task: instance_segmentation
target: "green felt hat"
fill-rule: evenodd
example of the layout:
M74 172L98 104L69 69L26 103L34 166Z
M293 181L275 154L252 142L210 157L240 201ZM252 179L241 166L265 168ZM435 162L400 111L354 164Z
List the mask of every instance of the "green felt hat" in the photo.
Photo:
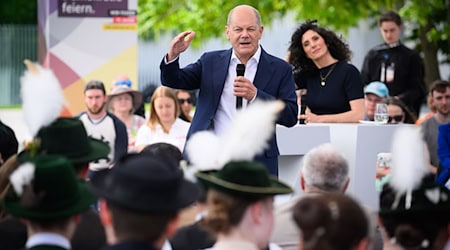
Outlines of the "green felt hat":
M99 159L106 159L111 149L106 143L88 136L83 124L78 118L58 118L53 123L46 127L41 128L38 132L36 138L38 142L36 155L61 155L68 158L72 164L76 165L90 162ZM30 161L33 157L33 153L31 149L26 149L17 155L19 162L23 162Z
M209 188L216 189L223 192L238 195L243 195L255 197L271 196L279 194L287 194L293 192L292 188L288 185L280 181L273 176L269 174L266 167L260 163L248 161L237 161L228 163L219 171L207 173L201 172L196 173L196 177Z
M11 215L28 219L39 220L49 220L66 218L79 213L88 208L94 202L95 198L88 190L86 183L78 179L73 168L67 158L60 156L35 156L31 162L27 162L18 167L16 171L11 174L11 183L13 187L3 201L3 205L6 211ZM30 181L15 181L18 180L26 180L28 175ZM33 171L24 171L30 169Z

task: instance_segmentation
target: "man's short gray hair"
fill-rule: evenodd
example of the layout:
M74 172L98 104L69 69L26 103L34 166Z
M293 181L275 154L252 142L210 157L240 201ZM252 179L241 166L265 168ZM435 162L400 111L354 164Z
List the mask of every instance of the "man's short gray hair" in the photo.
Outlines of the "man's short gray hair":
M347 160L330 144L326 143L318 146L309 151L304 157L303 162L302 171L305 187L308 188L328 192L335 191L342 192L347 181L349 169Z
M258 10L255 8L251 6L247 5L240 5L235 7L229 12L227 20L227 25L230 25L232 17L232 14L237 7L246 6L250 7L253 11L257 20L258 27L262 25L261 16Z

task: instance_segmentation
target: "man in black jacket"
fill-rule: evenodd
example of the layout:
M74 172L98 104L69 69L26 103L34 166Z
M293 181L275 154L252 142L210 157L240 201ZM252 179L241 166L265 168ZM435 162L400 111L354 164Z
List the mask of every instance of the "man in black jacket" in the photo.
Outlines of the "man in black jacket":
M408 48L400 42L400 38L402 27L402 19L398 14L392 11L388 11L381 16L379 20L379 25L381 34L384 40L384 43L375 47L369 51L364 60L362 71L361 70L364 83L366 85L374 81L379 81L385 83L389 90L390 95L399 98L406 104L408 108L418 116L420 111L420 107L424 99L426 90L424 82L424 68L422 60L418 53Z

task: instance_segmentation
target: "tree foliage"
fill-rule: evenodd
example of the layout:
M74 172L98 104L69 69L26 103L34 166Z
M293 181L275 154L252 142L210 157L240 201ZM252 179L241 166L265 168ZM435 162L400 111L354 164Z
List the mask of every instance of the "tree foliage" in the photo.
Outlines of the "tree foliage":
M0 24L37 24L37 8L38 0L2 0L0 3Z
M395 10L403 16L404 20L414 31L409 38L415 41L426 60L436 60L438 51L445 55L445 62L449 62L450 45L448 39L450 32L449 26L450 20L449 0L368 0L364 1L356 0L256 0L240 1L210 0L139 0L138 18L139 22L139 35L145 39L157 39L159 35L168 32L178 33L184 30L193 30L197 33L193 45L198 46L201 41L211 38L222 37L227 18L228 12L237 5L242 4L252 5L260 11L265 26L270 25L274 19L284 16L288 13L293 13L296 21L310 19L317 19L321 25L345 33L351 28L357 26L359 21L369 19L376 20L381 13L387 10ZM430 77L439 78L438 70L427 69L428 73L433 73ZM438 68L438 62L431 62L432 68ZM436 54L430 56L430 52Z

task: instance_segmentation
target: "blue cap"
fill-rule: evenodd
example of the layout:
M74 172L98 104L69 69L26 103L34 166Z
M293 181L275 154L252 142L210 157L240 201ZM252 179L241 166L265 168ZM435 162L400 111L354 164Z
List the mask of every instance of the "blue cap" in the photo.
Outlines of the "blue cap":
M375 81L370 83L365 87L364 92L366 94L370 93L384 98L389 96L389 91L387 87L384 83L377 81Z

